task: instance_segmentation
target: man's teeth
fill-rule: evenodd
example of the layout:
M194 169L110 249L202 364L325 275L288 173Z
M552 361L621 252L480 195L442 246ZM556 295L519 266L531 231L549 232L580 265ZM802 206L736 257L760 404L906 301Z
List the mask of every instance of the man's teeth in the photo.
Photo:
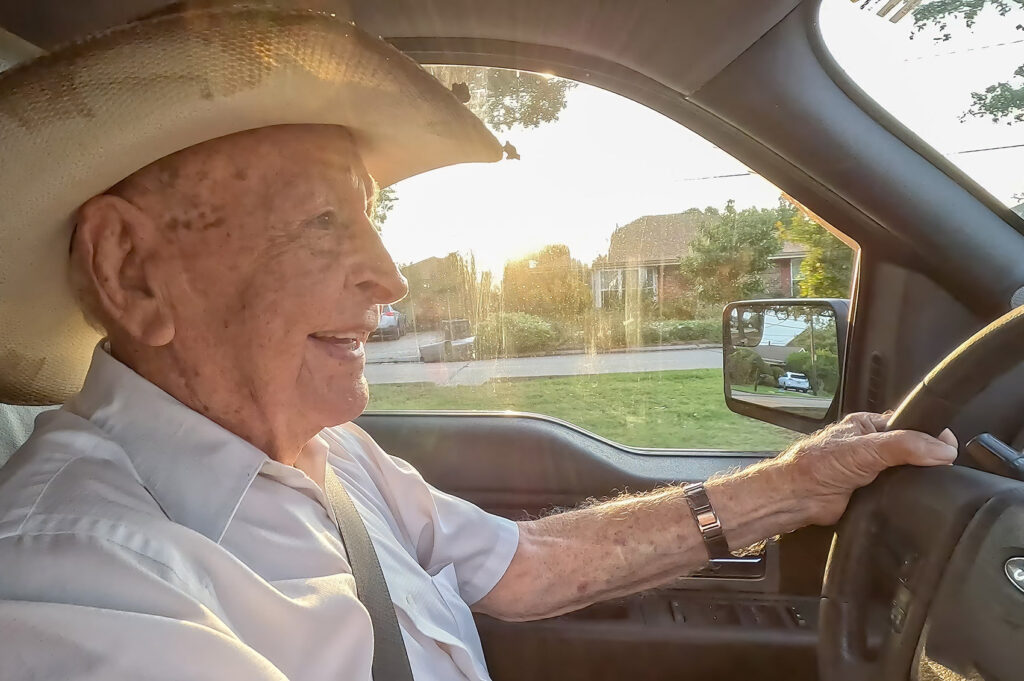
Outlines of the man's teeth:
M333 334L317 333L312 336L317 339L330 342L354 344L358 344L359 340L353 337L343 336Z

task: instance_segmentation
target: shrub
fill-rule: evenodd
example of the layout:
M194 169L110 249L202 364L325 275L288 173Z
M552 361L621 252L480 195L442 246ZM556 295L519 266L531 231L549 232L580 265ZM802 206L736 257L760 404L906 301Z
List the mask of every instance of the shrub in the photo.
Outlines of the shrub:
M837 354L818 350L815 354L814 372L811 371L811 354L805 350L788 355L786 362L786 370L805 374L810 380L815 393L822 391L827 393L834 394L838 386L839 378L839 364Z
M762 382L761 376L765 374L772 375L763 359L754 350L747 348L738 348L730 355L726 364L726 369L731 385L753 385L755 381Z
M656 345L683 342L720 342L722 329L720 319L703 319L701 320L660 320L650 322L643 327L642 336L645 345Z
M475 345L477 355L482 358L511 357L548 351L558 346L558 337L551 323L534 315L516 312L493 315L478 324Z
M583 348L585 333L581 324L574 319L570 322L562 321L546 320L551 324L555 338L555 346L558 348L570 348L574 349Z
M697 311L698 305L692 297L688 296L679 296L666 301L661 301L657 306L656 313L664 320L672 321L685 320L692 320L698 316Z
M600 351L625 347L627 342L626 321L621 310L602 309L593 311L582 319L584 346L588 351Z

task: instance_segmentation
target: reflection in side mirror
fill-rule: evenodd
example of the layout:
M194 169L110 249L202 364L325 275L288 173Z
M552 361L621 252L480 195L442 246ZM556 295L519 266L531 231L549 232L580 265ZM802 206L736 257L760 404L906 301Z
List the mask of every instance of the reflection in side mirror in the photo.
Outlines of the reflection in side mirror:
M732 346L740 348L759 346L763 334L764 316L762 311L749 308L734 308L730 317L729 328L732 340Z
M841 376L841 338L845 336L845 306L837 311L836 301L793 300L789 301L757 301L731 304L726 310L729 332L724 341L724 374L727 399L733 411L748 412L736 406L748 405L755 408L748 414L771 422L770 412L780 412L797 417L802 430L810 430L825 423L838 393Z

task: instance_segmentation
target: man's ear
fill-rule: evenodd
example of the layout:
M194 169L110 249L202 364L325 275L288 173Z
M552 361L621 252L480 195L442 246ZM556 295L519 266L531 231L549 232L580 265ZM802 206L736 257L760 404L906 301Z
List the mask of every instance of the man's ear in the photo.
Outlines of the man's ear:
M71 252L84 280L83 284L91 287L97 309L102 314L110 332L122 331L138 342L153 347L166 345L173 339L175 330L170 308L162 293L162 287L155 277L158 268L154 267L163 240L157 226L143 211L124 199L115 195L103 194L92 198L79 208Z

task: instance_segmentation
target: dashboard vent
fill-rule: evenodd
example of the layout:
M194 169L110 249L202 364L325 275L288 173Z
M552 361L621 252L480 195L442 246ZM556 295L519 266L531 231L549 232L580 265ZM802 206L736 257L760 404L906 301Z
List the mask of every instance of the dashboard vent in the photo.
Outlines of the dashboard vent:
M872 412L879 413L885 411L885 361L879 352L873 352L869 359L866 402L866 409Z

